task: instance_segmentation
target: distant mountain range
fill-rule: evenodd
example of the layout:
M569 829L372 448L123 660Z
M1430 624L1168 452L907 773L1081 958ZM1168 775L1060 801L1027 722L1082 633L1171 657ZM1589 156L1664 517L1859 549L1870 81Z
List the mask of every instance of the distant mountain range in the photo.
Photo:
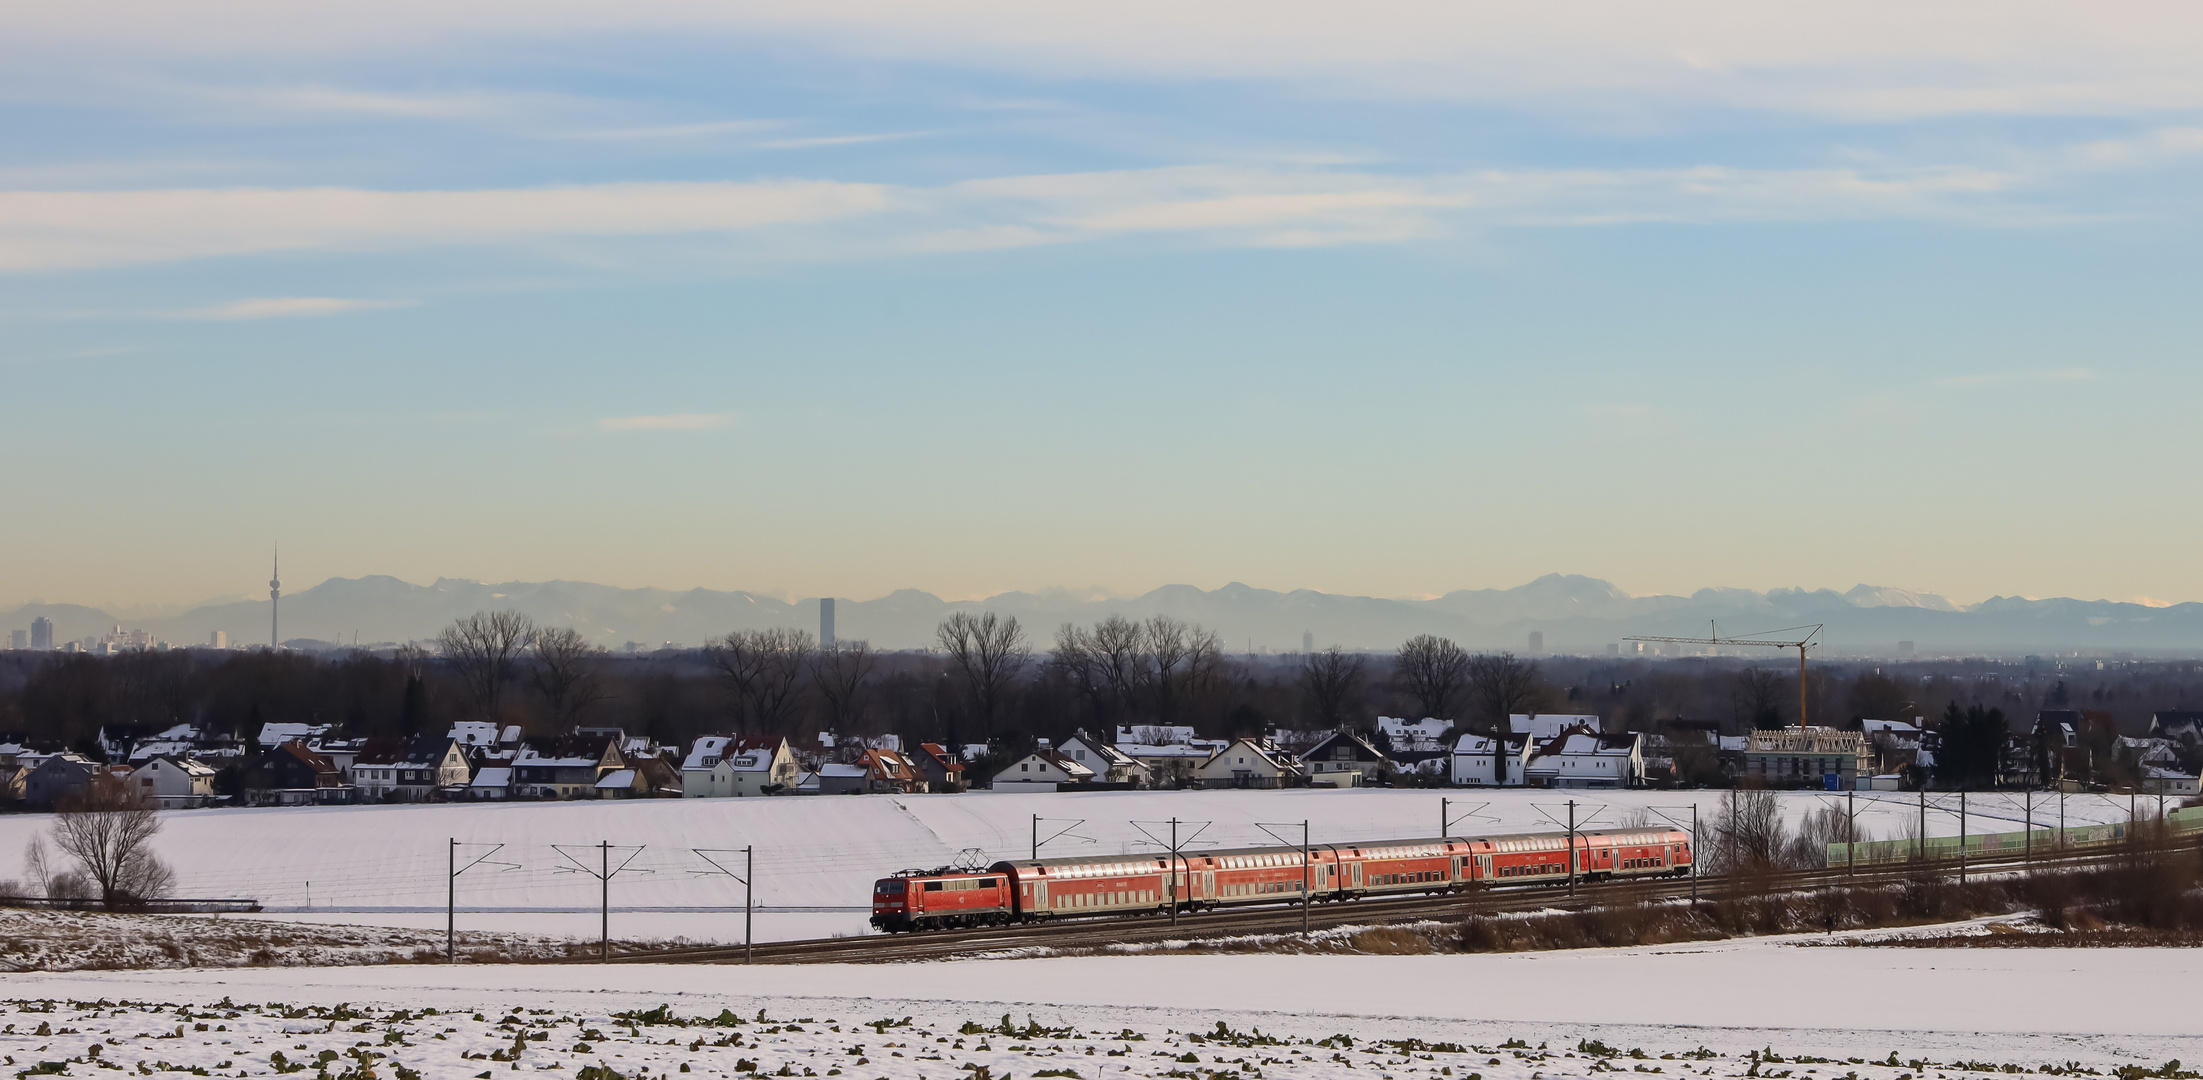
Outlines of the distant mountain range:
M2156 607L2124 602L1999 597L1963 608L1935 595L1861 585L1847 591L1703 589L1689 596L1631 596L1604 580L1556 573L1514 588L1458 591L1423 601L1256 589L1236 582L1214 590L1169 585L1139 596L1103 598L1065 591L1003 594L976 602L952 602L912 589L869 600L836 600L838 635L891 649L927 646L937 624L952 611L982 609L1018 616L1042 648L1061 622L1091 622L1115 613L1135 618L1164 613L1218 630L1230 650L1299 651L1304 630L1322 645L1388 650L1418 632L1446 635L1472 648L1525 650L1531 632L1541 633L1548 652L1596 653L1632 634L1703 636L1712 620L1730 635L1822 622L1828 653L1889 657L1908 639L1924 654L2113 650L2203 655L2203 603ZM444 579L423 587L385 576L330 580L282 598L286 642L364 645L427 639L457 618L486 609L514 609L547 624L573 626L609 648L699 645L732 630L784 626L817 629L819 604L737 592L630 589L567 581L492 584ZM233 645L266 642L270 612L264 599L209 604L132 626L176 644L205 644L214 630L226 631ZM35 603L0 616L5 629L24 629L38 615L52 619L62 641L105 634L120 621L95 607Z

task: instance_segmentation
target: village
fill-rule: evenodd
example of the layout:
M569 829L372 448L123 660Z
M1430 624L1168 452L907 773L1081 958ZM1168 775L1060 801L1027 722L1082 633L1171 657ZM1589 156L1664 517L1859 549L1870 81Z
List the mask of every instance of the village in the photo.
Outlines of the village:
M1714 722L1670 721L1654 732L1607 732L1595 714L1512 714L1503 733L1466 731L1450 721L1379 716L1363 732L1272 730L1260 737L1204 739L1187 725L1119 726L1105 739L1080 730L1059 741L1039 737L1014 750L905 741L893 734L864 737L709 734L672 746L613 727L579 726L562 735L526 735L520 726L461 720L440 735L354 737L333 725L269 722L247 739L199 725L110 725L100 730L97 755L0 742L0 805L47 811L104 777L156 808L656 798L737 798L861 794L1400 787L1611 789L1744 786L1841 791L1915 791L1934 782L1940 733L1914 721L1862 720L1857 730L1796 726L1724 736ZM1990 787L2102 790L2107 786L2068 778L2093 773L2085 759L2106 744L2137 780L2124 787L2148 795L2194 796L2199 783L2189 764L2203 740L2203 712L2158 712L2145 736L2117 736L2105 716L2074 710L2045 710L2028 731L2006 735Z

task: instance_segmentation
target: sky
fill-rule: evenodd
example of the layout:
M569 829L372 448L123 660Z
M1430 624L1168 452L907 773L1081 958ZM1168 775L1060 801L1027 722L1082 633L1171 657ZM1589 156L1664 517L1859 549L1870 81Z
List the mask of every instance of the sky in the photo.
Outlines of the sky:
M2196 498L2198 172L2203 163L2203 9L2177 3L1456 3L550 0L93 1L0 6L0 600L174 605L257 591L278 540L288 586L373 573L871 597L909 586L956 598L1062 586L1135 592L1172 582L1412 597L1584 572L1638 593L1868 583L1944 593L2203 600Z

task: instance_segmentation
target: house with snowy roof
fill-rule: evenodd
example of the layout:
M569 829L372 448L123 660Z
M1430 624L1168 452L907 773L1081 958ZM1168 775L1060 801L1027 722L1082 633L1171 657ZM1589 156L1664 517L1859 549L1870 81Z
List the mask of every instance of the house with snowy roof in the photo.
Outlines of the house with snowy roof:
M513 761L513 796L554 799L590 798L597 795L599 782L609 773L628 767L621 755L617 740L608 736L570 735L528 738L523 741Z
M131 772L128 779L130 787L146 805L164 809L208 807L220 800L212 785L217 771L208 764L186 757L157 757L143 763Z
M1296 758L1270 741L1241 738L1233 741L1194 769L1194 777L1199 786L1206 788L1278 788L1304 786L1309 778L1306 767Z
M717 735L699 737L691 745L679 771L682 797L755 797L793 792L801 769L787 739L777 736L745 736Z
M1637 733L1607 735L1585 727L1576 727L1548 740L1531 740L1520 769L1526 786L1556 788L1627 788L1639 786L1645 769L1642 754L1643 738Z
M1094 782L1099 775L1095 769L1079 762L1044 744L1026 756L1011 763L994 776L990 789L997 792L1056 792L1066 785L1081 785Z
M1509 733L1497 736L1473 732L1459 735L1455 741L1451 757L1450 778L1454 785L1476 787L1521 787L1524 783L1520 761L1530 741L1529 735Z
M1147 767L1118 748L1088 734L1079 729L1058 748L1061 754L1091 769L1101 782L1148 787L1154 775Z
M386 738L370 739L352 763L351 775L361 798L370 800L420 802L442 795L457 795L470 786L474 770L459 740L446 736L421 735L410 739Z
M1348 732L1332 732L1323 736L1299 756L1313 782L1338 787L1355 787L1379 781L1390 762L1387 757L1364 739Z

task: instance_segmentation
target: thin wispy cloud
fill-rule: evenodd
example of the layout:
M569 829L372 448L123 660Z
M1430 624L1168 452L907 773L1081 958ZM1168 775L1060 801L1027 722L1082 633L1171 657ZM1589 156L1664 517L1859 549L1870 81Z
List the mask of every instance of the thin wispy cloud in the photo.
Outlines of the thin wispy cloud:
M773 140L756 143L758 147L768 149L801 149L898 141L923 137L934 133L914 131L885 133L803 137Z
M598 430L606 432L668 431L693 431L714 429L726 426L732 418L730 413L677 413L675 414L634 416L599 419L596 424Z
M2022 383L2067 383L2093 380L2098 374L2086 366L2035 371L1985 373L1946 377L1935 380L1936 385L1955 388L1973 388Z
M410 306L412 302L373 299L318 297L247 298L202 308L188 309L171 313L175 318L212 321L242 321L285 318L330 316L344 313Z
M473 245L533 245L542 252L554 241L690 236L754 262L845 260L958 250L984 250L1143 235L1249 247L1306 247L1411 243L1480 228L1594 227L1641 223L1928 221L1984 227L2039 227L2080 218L2030 196L2051 199L2065 173L2056 165L1993 167L1957 164L1760 168L1709 165L1679 168L1488 169L1417 176L1260 162L978 178L929 187L816 179L411 191L340 188L0 191L0 271L37 271L282 252L370 252ZM600 259L606 250L565 244L561 258Z
M2139 115L2203 105L2203 12L2171 0L2135 0L2110 17L2092 5L2036 5L2019 17L1997 0L1952 0L1929 11L1897 0L1769 8L1737 0L1689 0L1674 4L1432 4L1415 0L1371 0L1350 10L1314 0L1075 0L1038 6L1014 0L766 0L730 4L675 0L593 0L530 6L337 0L309 5L233 0L181 5L154 0L101 0L95 3L0 5L0 38L44 49L99 48L105 56L260 56L440 54L456 43L624 39L786 41L818 52L1067 79L1237 80L1349 95L1493 102L1610 111L1673 103L1875 120L1962 114L2091 116Z
M787 122L778 120L724 120L690 123L650 125L560 132L558 138L581 140L629 141L679 140L752 134L784 127Z

